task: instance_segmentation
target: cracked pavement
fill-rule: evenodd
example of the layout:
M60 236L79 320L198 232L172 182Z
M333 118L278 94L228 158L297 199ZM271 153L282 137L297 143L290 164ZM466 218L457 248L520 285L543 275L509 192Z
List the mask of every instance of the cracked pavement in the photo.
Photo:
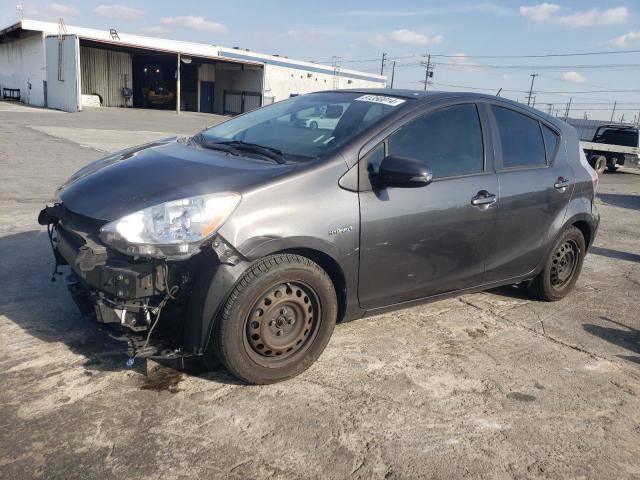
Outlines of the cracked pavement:
M0 289L0 478L100 479L261 478L475 478L508 479L541 478L640 478L640 171L627 169L600 177L598 204L602 217L599 235L574 292L560 303L541 303L513 287L454 298L339 325L321 359L301 376L283 383L259 387L240 385L216 364L187 363L183 368L141 362L127 370L121 345L81 318L62 282L49 282L53 262L45 230L36 224L36 215L60 183L81 166L107 150L130 144L133 131L148 137L190 133L220 119L213 116L165 112L107 109L70 114L32 109L0 102L0 264L4 273ZM95 132L105 130L104 138L93 138Z

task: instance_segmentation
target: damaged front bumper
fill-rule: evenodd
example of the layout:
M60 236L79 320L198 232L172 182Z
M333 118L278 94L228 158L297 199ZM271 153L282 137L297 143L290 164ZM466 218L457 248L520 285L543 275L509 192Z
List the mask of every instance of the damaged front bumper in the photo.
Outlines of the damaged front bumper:
M74 214L60 204L43 209L38 219L39 223L47 226L56 262L56 274L59 265L69 265L70 271L66 283L73 299L83 315L110 327L114 338L127 341L129 357L173 358L193 355L185 349L183 340L184 322L187 317L191 289L203 258L196 256L184 261L169 262L159 259L136 258L122 254L102 244L97 235L101 222ZM201 255L208 258L210 266L215 266L216 257L212 249L210 255ZM203 341L193 340L191 344L199 344ZM159 322L162 314L163 322Z

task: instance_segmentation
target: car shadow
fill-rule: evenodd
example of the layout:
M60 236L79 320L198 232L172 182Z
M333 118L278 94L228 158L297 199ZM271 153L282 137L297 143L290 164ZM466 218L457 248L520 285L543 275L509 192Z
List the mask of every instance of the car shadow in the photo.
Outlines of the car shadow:
M590 334L597 336L606 341L630 351L635 354L640 354L640 330L630 327L605 316L599 316L600 319L622 328L606 327L601 325L589 324L583 324L583 329ZM640 364L640 356L632 355L616 355L620 358L636 363Z
M33 230L0 237L0 261L5 279L0 287L0 313L29 335L47 343L63 343L73 352L85 358L82 366L88 371L118 371L132 369L142 374L147 371L145 359L137 360L132 368L127 367L127 343L116 340L109 335L112 330L82 316L67 290L65 284L65 275L55 275L55 282L51 281L54 261L47 233L41 230ZM185 363L178 361L158 361L161 365L182 370L191 375L226 384L239 384L220 364L210 360L204 363L189 358Z
M610 258L640 263L640 255L632 253L600 247L593 246L589 249L589 253Z
M526 300L535 300L535 297L532 295L524 284L517 284L513 285L508 285L486 290L487 292L498 295L504 297L515 299Z
M597 193L597 198L608 205L635 210L640 210L640 195L617 194Z

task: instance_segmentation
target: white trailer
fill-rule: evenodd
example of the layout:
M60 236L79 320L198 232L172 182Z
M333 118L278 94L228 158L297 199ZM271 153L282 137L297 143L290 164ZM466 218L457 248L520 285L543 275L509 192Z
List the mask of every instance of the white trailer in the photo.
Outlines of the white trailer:
M616 171L618 167L624 165L640 167L640 150L639 129L637 126L603 125L598 128L591 142L581 140L580 145L592 167L600 174L606 169L612 172Z

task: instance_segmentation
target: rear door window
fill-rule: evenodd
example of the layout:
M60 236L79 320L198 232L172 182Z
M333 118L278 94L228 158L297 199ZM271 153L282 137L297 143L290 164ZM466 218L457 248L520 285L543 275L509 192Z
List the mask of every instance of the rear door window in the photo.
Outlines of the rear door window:
M546 162L545 147L539 122L528 116L509 109L492 105L491 108L499 130L499 135L502 148L502 168L510 168L544 166Z
M482 172L484 168L484 157L481 125L475 104L464 104L444 108L411 121L389 137L388 142L388 155L404 156L420 160L432 171L434 179Z

